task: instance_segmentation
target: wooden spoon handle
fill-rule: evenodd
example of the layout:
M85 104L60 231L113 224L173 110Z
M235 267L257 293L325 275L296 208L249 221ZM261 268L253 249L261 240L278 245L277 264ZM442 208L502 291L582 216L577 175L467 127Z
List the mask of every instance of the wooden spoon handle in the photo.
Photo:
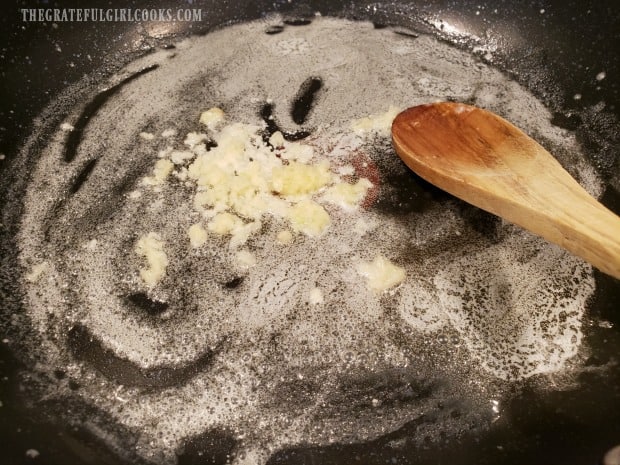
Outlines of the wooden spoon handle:
M587 261L603 272L620 279L620 218L594 199L571 178L571 182L575 184L571 189L557 189L554 199L547 194L548 209L544 210L545 217L538 228L531 218L524 227L559 245L569 251Z

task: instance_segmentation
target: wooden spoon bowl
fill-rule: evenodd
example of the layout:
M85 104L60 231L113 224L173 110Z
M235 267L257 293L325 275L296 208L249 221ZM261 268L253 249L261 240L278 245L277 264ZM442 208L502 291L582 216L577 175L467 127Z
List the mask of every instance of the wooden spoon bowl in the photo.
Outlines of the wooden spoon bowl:
M410 169L426 180L457 197L533 232L579 256L606 273L620 279L620 218L588 194L549 152L515 126L489 111L460 103L440 102L411 108L399 114L392 124L392 140L397 153Z

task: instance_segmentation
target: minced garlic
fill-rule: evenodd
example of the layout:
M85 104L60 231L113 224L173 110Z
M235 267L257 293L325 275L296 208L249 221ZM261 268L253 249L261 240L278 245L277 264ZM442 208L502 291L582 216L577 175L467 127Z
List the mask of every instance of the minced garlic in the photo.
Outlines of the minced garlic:
M165 138L169 138L173 137L177 135L177 130L173 128L170 128L165 130L161 133L161 137Z
M170 174L174 168L174 164L170 160L166 159L161 159L157 161L153 170L152 176L143 178L143 183L146 185L154 186L162 184Z
M226 235L231 233L239 228L243 225L243 221L237 216L233 214L226 212L217 214L208 224L206 228L210 231L220 235Z
M199 122L211 129L215 127L220 123L224 121L225 116L224 111L219 108L211 108L211 109L203 112L200 116Z
M246 269L250 268L256 265L257 261L255 256L250 251L246 250L241 250L236 253L236 259L237 263L241 268Z
M328 202L333 203L343 208L355 208L365 197L368 190L372 187L372 183L364 178L359 180L354 184L352 184L343 182L335 184L329 188L327 190L323 196L323 199Z
M256 221L252 222L243 224L234 230L232 232L232 236L229 243L229 248L234 249L246 243L249 238L254 234L261 230L262 224L260 221Z
M288 165L284 165L273 169L271 182L273 190L281 195L288 196L311 194L316 192L328 184L332 179L332 175L329 169L329 164L325 162L315 165L309 165L291 161Z
M287 244L291 244L293 241L293 236L290 230L284 230L282 231L281 231L277 234L276 238L279 243L287 245Z
M309 303L312 305L319 305L324 303L324 297L323 292L320 288L316 287L310 291L309 296Z
M319 204L311 200L303 200L290 208L288 215L291 225L294 231L301 232L311 237L317 237L323 234L326 230L330 223L330 217L326 210Z
M208 233L201 224L194 224L188 229L188 233L190 240L191 246L195 248L200 247L205 244L208 238Z
M357 265L357 272L361 275L366 278L368 288L376 292L382 292L394 287L403 282L406 276L405 269L394 264L383 256L379 255L371 262L362 262Z
M155 139L155 135L151 133L145 132L140 132L139 135L142 139L149 141Z
M285 140L283 134L279 131L277 131L269 137L269 142L272 146L277 148L286 146L285 145Z
M177 165L181 165L187 161L192 159L196 156L193 152L189 151L178 151L174 150L170 152L169 157L173 164Z
M207 243L209 233L227 237L229 249L240 248L254 235L263 229L263 216L268 215L289 224L276 235L275 240L281 244L290 244L293 240L293 232L315 237L323 235L331 224L330 214L321 204L330 203L346 210L358 207L373 184L366 178L359 179L354 183L346 182L342 177L352 175L353 167L332 168L327 160L312 163L315 148L307 143L287 141L280 131L271 134L268 144L264 141L259 126L240 123L226 123L224 112L218 108L212 108L200 114L200 122L211 132L189 132L183 141L184 147L178 150L170 146L160 151L152 175L143 179L144 184L153 186L158 191L171 173L186 186L194 189L192 205L206 223L193 224L187 231L190 244L194 249ZM147 258L149 266L140 271L143 281L152 286L162 278L167 262L161 241L153 232L140 240L136 251ZM395 110L391 110L384 115L361 121L356 127L377 130L386 126ZM177 134L174 128L162 132L162 137L172 138ZM207 141L216 142L207 147Z
M380 114L362 118L353 122L350 128L359 133L364 133L374 131L378 132L389 133L393 121L400 111L396 106L390 106L387 112Z
M148 266L140 269L140 275L142 279L148 286L152 287L156 285L165 274L166 267L168 266L168 259L166 254L163 249L164 244L159 234L151 232L146 235L141 237L138 241L135 250L138 255L145 257Z

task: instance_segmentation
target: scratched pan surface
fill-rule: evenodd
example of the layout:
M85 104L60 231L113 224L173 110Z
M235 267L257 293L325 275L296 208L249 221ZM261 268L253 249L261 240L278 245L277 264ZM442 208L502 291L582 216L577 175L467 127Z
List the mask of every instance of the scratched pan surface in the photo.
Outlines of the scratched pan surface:
M68 365L46 370L28 338L38 336L28 331L18 277L28 272L18 267L16 234L27 183L24 176L36 163L37 146L47 143L42 139L30 146L25 161L23 147L33 130L33 118L47 110L49 125L56 127L66 115L49 116L48 102L74 83L77 90L94 88L125 65L153 51L170 49L184 35L201 35L223 25L264 18L267 12L282 13L282 27L303 28L316 19L314 14L374 22L377 29L390 28L414 41L427 34L488 60L520 82L550 109L553 125L573 131L603 183L602 202L620 212L618 174L620 95L618 52L620 48L620 14L611 2L587 5L561 2L430 2L374 3L358 2L195 2L187 6L202 9L202 21L188 24L126 23L77 24L22 23L18 9L25 5L4 6L0 64L3 78L0 138L2 181L2 240L0 382L1 463L97 464L102 463L252 463L251 453L256 453L256 463L284 464L313 463L337 464L344 463L565 464L600 463L605 452L620 443L620 370L617 359L620 348L620 287L618 282L594 271L595 289L581 318L584 351L571 375L535 375L504 387L501 408L489 403L487 413L450 403L460 387L443 384L443 366L425 366L420 354L409 355L420 369L364 371L364 376L343 378L342 390L327 403L346 420L340 427L364 429L368 434L333 435L335 441L319 434L292 441L271 441L282 446L261 454L241 446L249 441L231 428L209 428L179 440L173 455L149 456L139 451L147 431L128 427L82 392L94 377L113 391L123 385L146 397L171 389L179 389L210 368L210 351L186 366L141 371L109 351L88 327L49 323L60 330L57 344L67 347ZM408 199L412 189L424 200L414 202L410 210L425 211L439 206L455 205L455 201L392 166L387 172L401 174L383 181L390 184L391 199ZM84 128L108 99L151 72L145 67L114 86L81 102ZM456 203L456 208L490 245L495 241L500 227L497 220ZM286 411L315 392L300 383L301 389L279 387L274 396ZM359 407L360 398L371 400L375 396L392 407L370 413ZM162 309L143 295L133 293L133 304L155 314ZM66 143L69 162L80 140ZM401 413L408 421L387 421L390 412ZM384 201L377 204L383 215L395 215ZM152 7L150 2L133 2L122 7ZM38 134L51 134L52 128L37 127ZM85 6L77 3L52 5L61 8ZM446 350L444 362L450 366L451 350ZM157 439L148 438L153 451L157 449ZM358 423L349 413L359 408ZM72 188L79 191L88 175ZM161 1L157 6L178 7ZM235 287L234 277L224 284Z

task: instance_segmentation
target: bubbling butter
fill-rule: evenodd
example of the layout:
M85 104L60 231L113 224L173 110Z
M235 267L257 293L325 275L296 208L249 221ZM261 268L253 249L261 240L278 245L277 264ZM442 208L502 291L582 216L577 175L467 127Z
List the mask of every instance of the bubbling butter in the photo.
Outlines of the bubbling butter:
M405 107L448 98L472 102L503 115L527 132L540 134L593 195L601 192L601 182L586 161L573 133L550 125L551 114L530 92L469 53L423 33L416 38L365 23L317 17L307 26L284 27L279 34L264 33L274 18L222 28L178 43L174 54L159 50L133 62L78 103L71 99L54 102L53 113L74 126L92 97L137 72L88 122L72 162L64 163L67 130L37 132L20 156L32 162L27 192L14 211L22 211L17 238L20 268L26 274L44 259L50 265L38 279L20 280L20 318L0 309L34 364L27 384L49 402L72 406L71 412L58 409L71 424L87 426L132 462L176 464L194 438L210 438L210 432L230 431L232 464L266 464L275 451L307 445L314 447L370 441L415 423L410 447L428 447L424 438L442 438L439 447L466 431L489 429L494 413L490 399L504 400L523 379L569 372L579 365L584 310L595 286L590 266L514 226L497 223L497 237L489 238L475 228L457 201L431 199L422 210L411 206L421 192L395 180L411 179L389 146L389 102ZM319 77L324 84L306 121L300 125L289 115L292 101L309 77ZM260 115L261 102L269 102L281 131L264 142L266 123ZM71 346L66 330L85 338L108 366ZM72 194L69 189L86 167L91 167L86 180ZM283 136L301 130L311 135L294 143ZM370 181L375 202L360 199L368 185ZM56 368L63 368L66 378L53 383ZM80 383L79 391L69 389L67 379ZM128 440L121 431L140 432ZM94 153L101 154L95 165L89 164Z

